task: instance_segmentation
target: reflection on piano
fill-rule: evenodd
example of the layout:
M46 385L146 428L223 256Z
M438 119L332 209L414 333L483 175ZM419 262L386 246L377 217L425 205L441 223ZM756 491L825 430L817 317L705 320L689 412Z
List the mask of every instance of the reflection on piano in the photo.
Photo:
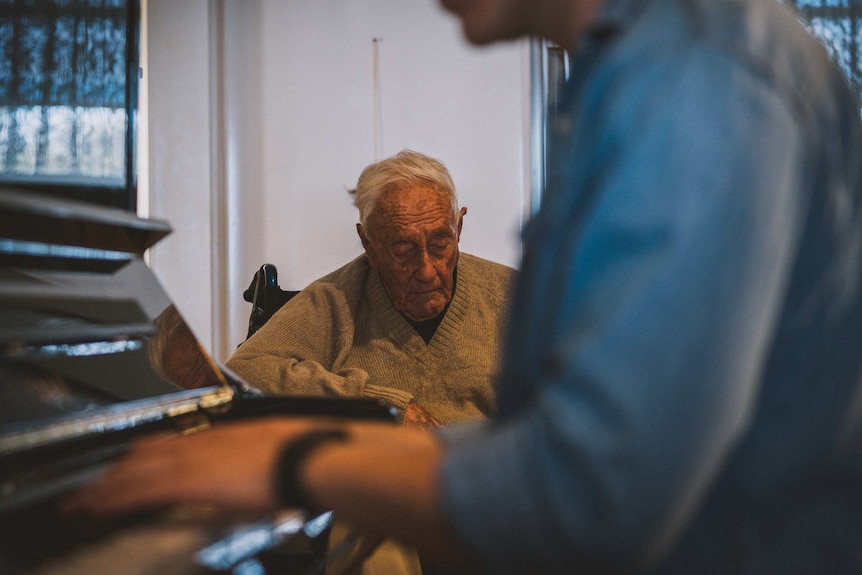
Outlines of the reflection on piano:
M0 516L0 573L58 575L107 573L177 575L219 572L240 574L297 573L320 569L318 538L328 525L329 514L307 518L301 510L288 510L271 517L236 516L210 509L167 509L109 519L62 515L57 502L126 451L130 441L149 433L190 433L226 420L280 414L334 415L395 421L395 410L370 399L268 398L211 361L142 259L142 253L171 231L166 222L140 218L123 211L23 193L0 187Z

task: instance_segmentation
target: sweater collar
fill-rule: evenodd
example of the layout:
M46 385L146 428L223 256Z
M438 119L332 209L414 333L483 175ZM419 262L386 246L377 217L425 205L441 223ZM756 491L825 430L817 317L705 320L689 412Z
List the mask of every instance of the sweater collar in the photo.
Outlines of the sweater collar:
M427 349L436 354L444 354L462 328L469 305L469 285L472 280L469 266L463 266L464 258L460 258L457 269L456 285L452 298L434 335L427 345L402 313L395 308L376 270L370 268L366 287L366 291L373 316L377 318L391 336L399 345L416 349L416 351Z

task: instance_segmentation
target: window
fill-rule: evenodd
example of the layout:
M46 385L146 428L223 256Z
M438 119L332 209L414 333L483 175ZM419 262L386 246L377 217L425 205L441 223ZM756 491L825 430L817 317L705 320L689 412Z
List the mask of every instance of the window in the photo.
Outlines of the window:
M558 45L543 39L533 38L530 45L531 63L531 154L532 158L530 211L537 213L546 184L546 151L548 144L548 126L555 118L559 101L569 74L569 58L565 50Z
M0 166L0 183L33 190L131 210L135 210L135 112L137 101L139 0L0 0Z
M831 56L844 71L855 91L862 97L862 20L862 2L858 0L786 0L796 7L807 26L825 45Z
M545 185L547 130L548 122L553 120L557 102L568 74L568 60L564 51L558 46L545 40L533 39L531 43L531 91L532 95L531 146L533 160L531 202L531 211L537 212ZM862 0L779 0L796 7L803 22L825 45L830 55L844 71L852 88L862 97L862 6Z

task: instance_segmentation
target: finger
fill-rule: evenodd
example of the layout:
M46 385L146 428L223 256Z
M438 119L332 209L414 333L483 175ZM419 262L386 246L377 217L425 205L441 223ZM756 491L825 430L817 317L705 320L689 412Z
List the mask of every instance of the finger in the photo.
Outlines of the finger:
M172 464L167 458L154 457L138 450L132 452L110 467L92 482L66 500L61 507L68 512L81 511L98 514L116 513L144 506L150 506L167 502L171 492L169 488Z

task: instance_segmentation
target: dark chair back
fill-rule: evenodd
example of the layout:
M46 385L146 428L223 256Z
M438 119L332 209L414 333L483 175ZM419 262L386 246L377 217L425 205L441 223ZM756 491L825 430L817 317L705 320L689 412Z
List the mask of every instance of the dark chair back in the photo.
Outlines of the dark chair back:
M252 308L249 319L247 338L251 336L271 318L274 313L299 292L282 290L278 284L277 270L275 266L267 263L261 266L254 275L250 284L243 294L244 300L252 304Z

